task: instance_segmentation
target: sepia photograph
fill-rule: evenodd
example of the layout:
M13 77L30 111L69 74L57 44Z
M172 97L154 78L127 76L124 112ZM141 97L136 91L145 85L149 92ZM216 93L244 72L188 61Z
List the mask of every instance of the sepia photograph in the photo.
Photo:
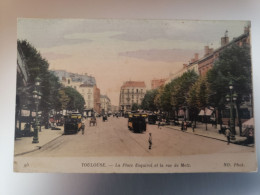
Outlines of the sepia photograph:
M209 20L131 20L107 19L65 19L17 18L17 68L14 143L14 172L98 173L176 173L221 172L257 172L257 160L255 146L255 133L251 53L251 21Z

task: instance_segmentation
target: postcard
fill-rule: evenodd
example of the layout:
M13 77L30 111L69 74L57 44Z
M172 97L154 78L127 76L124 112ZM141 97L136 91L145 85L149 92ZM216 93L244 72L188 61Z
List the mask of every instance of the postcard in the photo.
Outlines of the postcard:
M256 156L251 53L250 21L157 20L80 19L58 19L18 18L17 23L17 76L14 151L14 172L94 173L178 173L211 172L257 172L257 160Z

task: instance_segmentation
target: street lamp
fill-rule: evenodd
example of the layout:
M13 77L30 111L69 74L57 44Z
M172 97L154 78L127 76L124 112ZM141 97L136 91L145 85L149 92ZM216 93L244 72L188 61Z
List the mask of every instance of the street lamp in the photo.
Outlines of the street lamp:
M38 136L38 128L39 124L38 117L38 107L41 97L39 92L40 80L38 77L35 80L35 90L33 92L33 97L35 101L35 106L36 106L35 110L36 114L35 121L34 131L34 135L32 143L39 143Z
M226 96L226 101L230 103L230 127L232 134L233 137L231 138L235 139L234 135L236 134L235 127L235 123L233 113L234 107L234 103L237 99L237 94L235 93L233 93L234 85L233 87L233 82L231 81L229 82L230 96L228 93Z

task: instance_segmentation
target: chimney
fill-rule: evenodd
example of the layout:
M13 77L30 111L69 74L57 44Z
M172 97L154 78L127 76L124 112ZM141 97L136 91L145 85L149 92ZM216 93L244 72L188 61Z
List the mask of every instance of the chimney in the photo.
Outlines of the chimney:
M204 56L208 55L209 53L209 46L205 46L204 49L205 53Z
M222 47L229 43L228 31L226 31L225 34L225 36L221 38L221 47Z
M199 59L199 55L200 54L196 53L194 55L194 61L197 61Z

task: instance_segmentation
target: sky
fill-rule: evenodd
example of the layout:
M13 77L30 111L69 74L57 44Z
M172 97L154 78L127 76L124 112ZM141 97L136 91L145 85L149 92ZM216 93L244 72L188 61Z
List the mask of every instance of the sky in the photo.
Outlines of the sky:
M41 54L49 63L49 70L64 70L75 73L93 75L96 79L97 86L100 90L101 94L106 95L111 99L112 105L119 105L119 96L120 88L125 81L145 81L147 90L151 88L151 80L165 78L181 69L184 63L188 63L194 56L194 53L199 53L199 57L203 57L204 53L204 46L207 45L215 49L219 47L221 38L228 31L229 40L239 36L243 33L245 26L250 24L246 21L198 21L176 20L115 20L63 19L45 19L19 18L17 22L17 38L20 40L26 40L38 50Z

